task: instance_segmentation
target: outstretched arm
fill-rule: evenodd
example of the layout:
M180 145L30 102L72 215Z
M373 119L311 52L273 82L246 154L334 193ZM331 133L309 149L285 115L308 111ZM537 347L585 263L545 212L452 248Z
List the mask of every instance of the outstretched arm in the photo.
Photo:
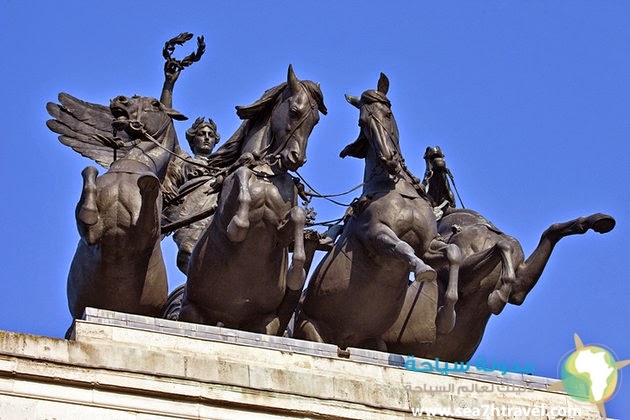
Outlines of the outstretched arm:
M170 108L172 107L172 94L175 83L178 78L181 71L186 67L199 60L205 51L205 42L203 36L197 37L197 50L190 54L180 61L171 56L175 49L176 45L182 45L194 36L190 33L184 32L166 42L162 54L166 61L164 68L165 79L160 99L161 103Z
M160 98L160 102L169 108L172 108L172 94L175 83L178 78L183 67L178 60L173 59L169 57L166 61L164 69L165 78Z

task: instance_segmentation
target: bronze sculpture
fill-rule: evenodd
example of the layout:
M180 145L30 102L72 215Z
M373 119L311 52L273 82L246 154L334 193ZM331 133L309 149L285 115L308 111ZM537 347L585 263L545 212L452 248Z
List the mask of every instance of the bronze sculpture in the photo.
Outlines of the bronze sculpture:
M170 56L177 45L181 45L193 37L191 33L183 33L166 42L162 53L165 59L165 80L160 100L149 97L131 97L119 96L111 100L110 107L85 102L64 93L59 94L59 104L47 103L47 110L54 119L47 121L47 125L53 132L58 133L60 142L109 170L99 177L95 167L86 167L83 172L83 189L76 211L77 226L81 237L68 275L67 290L69 309L74 319L81 317L86 306L160 317L167 298L168 290L165 267L160 246L163 199L177 183L179 169L186 155L179 146L172 120L188 119L172 108L172 89L181 71L200 59L206 49L203 37L198 38L197 50L180 61ZM72 325L65 335L71 335Z
M82 101L63 93L59 95L59 104L49 103L46 110L56 119L47 121L48 128L60 135L58 140L109 169L100 177L95 167L87 167L83 172L83 189L76 211L77 226L81 237L69 272L67 289L70 312L75 319L81 317L86 306L155 316L159 316L167 297L166 273L160 246L160 223L162 206L161 183L165 178L174 153L179 148L172 120L187 118L153 98L119 96L113 99L109 108ZM115 137L111 136L113 126Z
M80 317L87 306L160 317L165 301L167 318L282 335L300 297L315 249L331 249L316 269L297 316L294 337L335 343L343 348L350 346L373 347L398 353L457 361L467 361L477 349L490 315L499 313L507 303L520 304L535 285L557 242L565 236L585 233L589 228L604 234L614 228L615 219L600 213L550 226L543 234L539 246L526 260L520 244L473 210L457 209L447 178L449 172L440 148L428 148L425 157L427 168L423 184L407 169L398 142L398 131L387 94L389 81L382 73L376 90L366 90L360 98L345 97L360 110L360 136L339 154L366 159L362 197L352 204L339 240L333 245L333 229L325 236L304 230L308 212L296 203L304 188L290 173L304 164L307 140L320 115L327 113L319 86L310 81L298 81L290 65L286 82L265 92L253 105L236 108L244 123L224 146L212 153L220 137L212 120L197 119L187 133L193 157L179 147L171 119L186 118L172 109L172 91L182 69L199 59L204 51L203 37L198 38L198 51L179 61L170 56L175 48L193 37L185 32L165 44L165 80L160 101L143 97L116 97L109 109L60 93L59 104L47 104L53 118L47 125L60 136L59 141L110 169L100 177L93 166L83 170L84 186L75 216L81 237L68 278L68 301L73 318ZM173 232L179 248L177 266L188 275L188 283L177 288L166 301L166 276L159 241L162 234ZM416 281L407 281L411 271Z
M287 171L297 169L305 162L307 140L321 113L327 113L319 86L311 81L299 81L289 65L287 81L265 92L261 98L250 106L237 107L237 114L245 121L233 136L210 157L210 166L224 169L225 177L214 217L192 251L179 320L216 325L271 334L283 334L305 281L304 225L307 212L297 204L297 184ZM288 247L293 242L292 261L287 267Z
M427 169L423 183L427 186L427 191L436 206L442 204L444 214L438 222L439 233L447 242L458 245L463 255L460 271L459 299L456 307L458 315L454 330L447 334L438 333L434 341L428 342L422 337L426 322L417 302L411 313L402 311L396 328L390 329L383 337L390 350L402 354L412 354L422 357L453 361L469 361L479 344L491 314L499 314L507 302L520 306L539 279L557 242L565 236L585 233L589 229L599 233L607 233L615 227L615 219L608 215L599 213L552 225L544 231L536 249L526 258L519 242L514 238L502 232L480 214L472 210L455 208L454 196L448 181L450 172L446 165L443 153L439 147L428 147L424 156ZM416 299L416 291L410 288L407 294L407 302ZM446 273L439 272L438 282L444 285L447 281ZM407 328L403 332L400 327L403 319L407 319Z
M387 94L389 81L382 73L378 82L378 90L366 90L360 98L346 97L350 103L360 110L359 124L361 129L359 138L340 152L340 157L351 156L365 159L364 182L362 196L355 204L338 240L313 273L300 310L296 318L294 337L334 343L343 348L350 346L370 346L385 350L385 346L380 337L396 320L404 302L410 272L414 274L416 283L435 281L436 273L425 261L440 266L449 263L448 287L437 315L433 320L441 332L448 333L456 322L454 309L457 299L457 282L460 253L457 245L449 245L437 239L437 227L431 204L421 187L417 178L406 168L398 142L398 131Z
M183 154L185 158L178 167L173 193L165 205L163 225L167 226L178 221L186 220L202 212L215 208L222 180L222 176L217 176L218 169L211 166L209 159L212 151L220 138L216 125L211 119L198 118L186 132L186 137L194 157ZM174 231L173 238L178 247L177 266L186 275L191 252L200 236L211 220L211 214L209 216L187 223Z

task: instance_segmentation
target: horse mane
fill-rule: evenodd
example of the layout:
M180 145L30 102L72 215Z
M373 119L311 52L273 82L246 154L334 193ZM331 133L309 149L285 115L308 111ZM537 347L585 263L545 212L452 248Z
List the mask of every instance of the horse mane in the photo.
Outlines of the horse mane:
M367 139L363 134L362 130L359 137L353 142L348 145L340 152L339 156L342 158L349 156L357 158L362 159L366 158L369 146Z
M245 120L239 127L233 135L209 157L209 165L213 167L226 168L234 164L242 155L241 151L245 140L252 132L256 132L261 128L261 124L267 123L274 106L280 97L287 94L287 81L267 90L263 94L260 99L249 105L245 106L236 106L236 111L239 118ZM323 101L323 95L318 84L308 80L298 82L303 86L318 105L318 110L325 115L327 114L327 109ZM260 154L264 155L268 148L260 149Z
M323 94L321 90L320 85L309 80L304 80L300 82L305 89L306 89L309 94L315 101L318 107L318 109L323 115L327 115L327 109L324 103L323 98Z

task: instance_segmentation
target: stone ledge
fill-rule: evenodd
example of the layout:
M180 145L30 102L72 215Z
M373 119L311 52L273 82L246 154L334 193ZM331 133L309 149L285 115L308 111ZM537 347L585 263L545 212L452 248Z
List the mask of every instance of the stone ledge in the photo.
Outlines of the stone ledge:
M170 320L160 319L93 308L86 308L83 320L90 323L122 326L131 328L211 341L216 342L225 342L254 347L275 349L293 353L327 357L336 359L345 358L349 360L384 366L404 368L406 356L352 347L347 348L347 356L340 357L338 348L334 345L267 335L205 325ZM520 385L525 387L546 390L548 386L558 380L538 376L508 372L504 374L498 371L488 372L471 367L466 373L451 373L452 376L475 379L494 383ZM94 334L93 330L84 329L82 333L84 337ZM418 358L419 362L427 359ZM126 338L118 337L119 341Z
M580 407L586 419L599 419L596 408L589 404L580 404L563 393L547 391L543 388L554 380L533 376L532 387L522 376L514 374L499 378L482 371L458 376L414 372L397 365L403 356L350 348L350 359L338 357L336 346L171 321L94 310L86 312L86 319L77 321L75 341L71 341L0 331L0 413L8 413L9 418L52 418L62 413L64 418L116 419L120 418L147 419L168 417L177 418L241 418L245 415L261 418L318 418L389 419L411 417L412 407L441 407L454 409L484 404L507 405L514 407ZM512 384L521 386L519 393L510 388Z

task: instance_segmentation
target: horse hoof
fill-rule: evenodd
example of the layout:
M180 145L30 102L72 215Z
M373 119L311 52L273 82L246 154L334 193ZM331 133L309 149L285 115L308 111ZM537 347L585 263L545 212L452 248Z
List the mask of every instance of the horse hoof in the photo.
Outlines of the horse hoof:
M429 267L430 268L425 268L418 272L417 270L415 273L415 281L421 281L432 282L436 280L437 276L437 272L433 269Z
M507 303L507 299L503 296L501 294L499 290L495 290L488 296L487 303L491 311L495 316L502 312L503 309Z
M448 334L453 331L456 321L456 314L454 308L449 309L443 306L438 311L438 315L436 321L437 332L440 334Z
M152 201L156 199L160 191L160 183L158 178L155 175L152 174L148 175L143 175L138 178L137 183L141 196L145 199Z
M82 206L78 214L78 220L82 223L88 226L94 226L98 221L98 209L86 206Z
M615 219L611 216L602 213L598 213L587 217L592 229L596 232L601 233L606 233L611 231L615 227L616 223Z
M244 241L247 235L249 227L249 221L246 220L244 221L239 220L236 216L230 222L227 228L227 234L230 241L235 242L240 242Z

